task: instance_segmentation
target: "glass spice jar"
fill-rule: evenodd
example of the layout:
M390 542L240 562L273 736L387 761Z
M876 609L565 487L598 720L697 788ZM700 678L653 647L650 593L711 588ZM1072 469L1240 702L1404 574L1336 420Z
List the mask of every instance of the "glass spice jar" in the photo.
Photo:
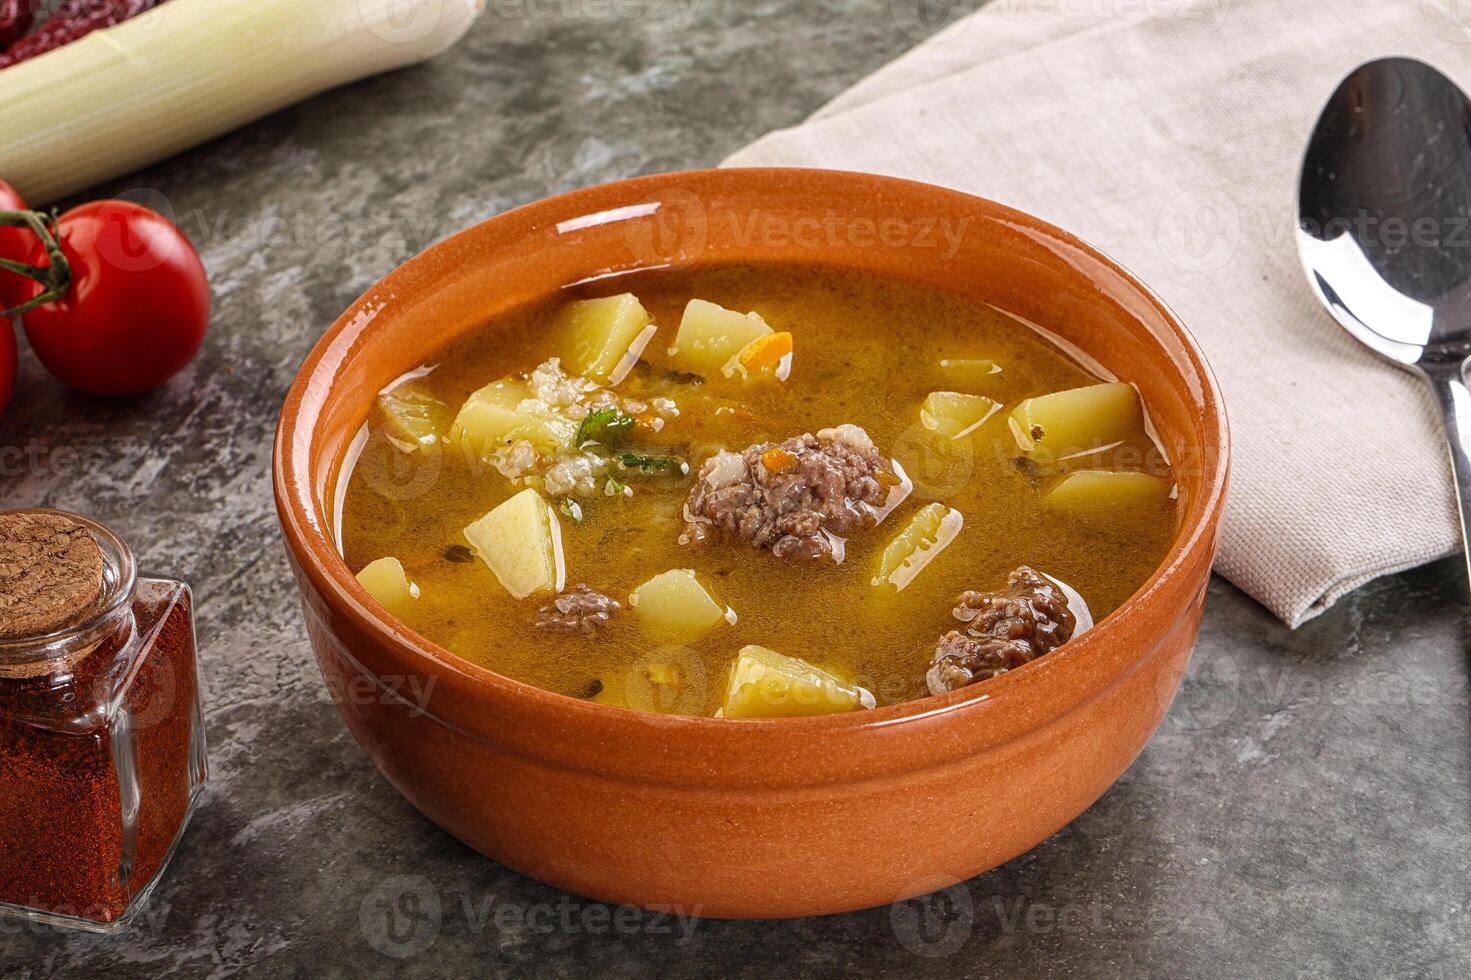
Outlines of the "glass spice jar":
M207 775L190 589L182 582L138 577L129 548L105 527L84 518L55 511L29 510L0 513L0 915L99 932L119 931L146 900L181 837Z

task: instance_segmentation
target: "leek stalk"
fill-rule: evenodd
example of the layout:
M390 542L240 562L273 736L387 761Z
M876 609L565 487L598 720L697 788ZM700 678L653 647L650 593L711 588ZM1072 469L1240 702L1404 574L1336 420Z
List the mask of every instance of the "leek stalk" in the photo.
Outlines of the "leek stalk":
M432 58L460 40L482 10L486 0L170 0L146 14L0 71L0 172L34 207L154 162L327 89Z

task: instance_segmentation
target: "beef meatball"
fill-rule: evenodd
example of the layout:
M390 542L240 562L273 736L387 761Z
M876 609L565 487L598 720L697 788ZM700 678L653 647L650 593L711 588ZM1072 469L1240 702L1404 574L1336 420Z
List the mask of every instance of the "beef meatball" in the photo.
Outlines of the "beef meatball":
M926 680L933 695L985 680L1044 655L1071 639L1078 623L1067 597L1056 583L1025 565L1010 573L1006 590L999 592L967 591L961 595L952 615L965 626L960 630L950 630L939 639Z
M892 463L875 448L865 431L851 424L793 437L780 443L757 443L738 453L720 452L703 464L686 503L686 541L702 541L718 536L771 552L778 557L809 561L833 554L831 535L845 537L875 525L878 512L901 481Z
M587 584L579 584L559 595L555 600L539 609L534 623L537 628L558 633L592 635L607 624L612 615L621 609L621 603L592 589Z

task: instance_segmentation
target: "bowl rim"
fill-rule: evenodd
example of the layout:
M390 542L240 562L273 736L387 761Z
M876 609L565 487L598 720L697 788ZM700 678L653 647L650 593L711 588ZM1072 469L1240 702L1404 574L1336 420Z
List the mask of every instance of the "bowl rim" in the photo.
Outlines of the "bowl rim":
M1095 697L1142 662L1152 645L1127 641L1128 630L1205 554L1213 556L1229 479L1230 431L1220 387L1195 338L1158 294L1102 250L1036 216L980 196L920 181L855 171L798 167L753 167L672 171L593 185L543 198L496 214L429 246L365 290L316 341L291 383L280 414L272 454L273 487L284 541L299 569L330 602L400 662L428 672L437 682L474 687L477 694L497 694L530 709L580 715L626 732L801 732L807 735L836 734L892 727L1007 699L1009 695L1045 684L1052 670L1102 652L1110 644L1123 651L1139 647L1116 671L1100 671L1098 683L1055 705L1058 716ZM465 660L408 628L371 599L356 580L329 534L327 516L316 511L312 490L315 470L307 450L312 445L317 418L302 409L307 396L336 380L323 366L330 353L346 351L341 337L349 330L370 331L373 319L362 315L373 294L391 293L409 269L435 254L456 248L491 225L521 221L534 228L555 224L568 209L579 215L607 210L609 195L647 201L652 193L701 185L764 181L842 181L870 200L881 200L885 188L923 194L987 212L989 218L1040 234L1102 266L1152 307L1187 357L1204 417L1201 451L1202 492L1190 500L1171 548L1152 574L1128 599L1082 636L1041 658L980 684L865 711L810 717L738 720L699 716L665 715L597 703L528 684ZM374 674L352 651L345 651L363 670ZM1053 718L1034 718L1037 728Z

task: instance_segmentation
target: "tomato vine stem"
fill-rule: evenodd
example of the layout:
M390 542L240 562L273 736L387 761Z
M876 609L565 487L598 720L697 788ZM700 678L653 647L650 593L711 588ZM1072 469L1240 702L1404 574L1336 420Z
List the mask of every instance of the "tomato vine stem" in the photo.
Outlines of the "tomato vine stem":
M70 289L72 278L70 264L63 253L56 233L57 215L34 211L0 211L0 227L27 228L37 235L42 243L49 261L48 265L38 266L0 258L0 269L34 280L43 286L42 292L30 300L17 306L0 311L0 317L13 317L64 297Z

